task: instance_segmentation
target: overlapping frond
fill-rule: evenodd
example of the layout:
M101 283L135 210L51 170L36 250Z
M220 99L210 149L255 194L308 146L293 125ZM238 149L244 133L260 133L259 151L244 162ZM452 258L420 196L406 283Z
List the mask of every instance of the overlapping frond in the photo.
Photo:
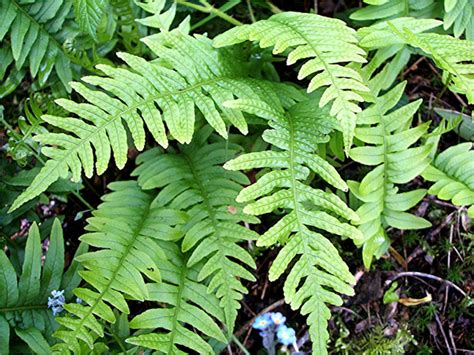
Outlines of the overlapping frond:
M470 0L444 0L444 7L443 26L445 30L452 28L453 33L455 37L459 37L465 32L465 38L469 40L474 41L474 1Z
M268 19L259 21L253 24L236 27L216 37L213 44L218 47L239 43L247 40L258 41L261 48L274 47L273 53L278 54L289 50L287 63L291 65L302 59L308 59L299 70L299 79L303 79L315 74L310 81L307 92L311 92L321 87L327 87L319 103L321 108L332 101L330 113L340 121L343 130L345 147L349 151L352 142L356 119L356 113L360 111L358 103L364 100L359 93L368 91L358 72L345 63L365 63L365 52L358 45L354 30L350 28L341 20L310 14L291 12L285 12L274 15Z
M68 83L72 80L71 61L62 45L63 40L62 27L72 7L71 1L53 0L20 2L16 0L1 0L0 5L0 40L1 44L0 51L0 80L4 80L0 87L0 97L6 96L17 87L25 75L27 67L32 78L38 78L39 84L43 85L47 80L53 68L65 87L69 88ZM3 77L9 72L8 78ZM7 43L7 33L10 37Z
M243 173L225 171L221 165L233 157L240 147L223 142L206 143L210 131L207 127L201 131L190 145L180 145L178 153L164 153L159 149L153 149L142 154L137 160L140 165L132 174L138 176L138 184L144 189L160 188L161 190L154 202L158 206L165 206L187 212L190 217L182 244L182 251L190 253L186 266L191 267L202 262L197 281L209 280L208 293L217 295L224 313L227 330L231 335L243 294L248 293L240 279L255 280L248 268L255 268L254 260L248 252L239 245L240 242L255 239L257 234L239 223L244 222L254 223L258 221L255 217L242 213L240 205L234 201L242 185L250 183Z
M49 159L31 185L15 202L11 208L13 210L39 194L60 177L67 177L70 171L73 181L79 181L82 171L91 178L94 168L99 175L105 171L113 154L117 166L121 168L126 164L128 147L126 125L136 147L140 150L145 146L145 125L158 143L164 147L168 147L167 127L170 135L183 143L190 143L194 131L195 119L198 109L209 124L222 136L227 137L226 122L233 124L243 133L247 133L247 124L241 112L226 108L221 104L225 101L239 98L267 96L266 81L249 78L245 70L246 66L228 51L213 49L210 40L202 36L192 37L177 30L147 37L143 40L159 58L154 61L147 61L139 57L124 53L118 54L129 67L115 68L105 65L97 66L108 76L104 77L92 76L84 77L82 81L95 87L76 82L71 84L75 91L83 97L86 103L79 103L66 99L57 99L57 103L71 113L71 117L43 116L44 120L52 126L62 129L64 133L47 133L34 137L46 147L42 151Z
M70 315L56 319L63 326L53 334L64 342L54 346L57 351L71 350L80 354L81 342L86 343L92 350L95 338L104 336L103 322L115 323L115 318L112 308L126 314L130 313L126 299L144 301L150 298L145 280L161 281L160 265L158 261L166 259L166 253L157 242L161 240L172 241L182 238L182 230L177 225L186 222L186 215L179 211L155 207L152 202L155 195L142 191L134 180L124 182L115 182L109 185L112 192L103 197L104 201L87 221L87 233L80 237L81 241L99 250L88 252L75 259L86 269L79 273L82 278L91 288L76 288L73 293L82 300L82 304L72 303L65 306Z
M280 277L285 271L290 270L284 285L285 299L293 309L301 308L301 313L308 316L309 331L315 354L327 354L326 345L329 335L326 328L330 313L327 304L342 305L340 294L352 295L353 291L351 285L355 280L331 241L318 231L322 231L355 239L363 237L357 229L339 220L339 216L349 220L357 220L357 215L340 199L333 193L314 188L306 182L311 172L315 173L328 183L340 189L346 190L347 186L338 174L335 168L315 153L316 144L328 141L328 134L338 123L332 120L328 108L317 109L321 95L312 99L295 105L286 112L282 110L250 100L239 100L227 103L228 107L235 107L268 119L271 128L264 132L263 139L275 148L267 151L244 154L225 164L225 169L236 170L267 168L271 170L259 178L257 182L245 188L238 194L237 202L251 202L244 208L244 212L256 215L266 214L282 208L286 211L278 222L258 238L257 245L269 247L280 243L284 245L270 268L269 277L272 281Z
M441 21L430 19L425 19L406 17L401 17L388 21L380 22L368 27L363 27L356 32L360 38L359 45L369 51L373 51L370 60L361 70L362 77L367 81L367 85L370 89L370 95L377 96L380 90L387 90L392 87L398 76L407 64L414 50L403 40L397 36L394 36L389 24L397 28L406 28L415 34L417 34L428 31L441 25Z
M42 257L42 245L37 224L31 226L26 244L23 264L21 274L18 278L15 270L4 251L0 251L0 353L5 354L15 352L15 344L10 344L11 329L36 353L50 353L48 342L51 342L51 333L58 326L52 313L47 307L48 298L53 290L65 289L66 298L70 298L73 288L79 284L80 279L77 273L77 263L73 263L68 271L63 274L64 268L64 242L62 229L59 220L54 220L47 253L43 264ZM76 256L86 251L85 244L78 249Z
M204 284L200 281L199 276L201 264L189 266L189 253L183 253L177 244L166 243L164 247L168 260L159 263L163 278L162 283L151 283L147 285L150 301L158 302L160 307L147 310L131 320L130 325L131 329L150 330L154 331L126 339L127 343L137 345L149 349L157 350L165 354L182 354L189 353L210 354L214 352L204 337L209 337L223 343L227 342L226 338L220 329L219 324L224 322L224 314L218 299L214 293L209 294ZM182 349L188 349L185 353Z
M385 48L385 51L396 50L400 50L405 44L421 50L436 63L439 68L443 70L443 80L447 83L450 90L456 92L466 95L469 103L474 103L474 67L473 63L474 41L464 40L458 39L448 35L442 35L434 33L421 33L429 29L439 26L442 22L435 20L421 20L414 18L401 18L381 23L360 30L359 33L363 37L360 42L361 46L368 49L378 49Z
M450 200L455 206L464 206L468 207L468 213L474 219L474 152L472 143L468 142L453 146L438 154L434 161L422 173L423 178L434 183L427 192L434 195L443 200Z
M436 18L442 9L442 4L437 0L428 0L424 1L414 0L364 0L368 5L354 12L350 16L351 19L360 21L377 20L384 20L400 18L406 16L414 17L419 19L424 18Z
M360 218L357 223L364 238L356 241L357 245L363 245L363 257L364 263L368 268L373 257L379 257L386 252L389 246L389 240L385 231L388 226L400 229L417 229L429 227L430 223L422 218L405 212L419 202L426 195L426 190L422 189L399 193L395 184L407 183L420 174L429 165L431 148L428 144L412 147L427 131L429 123L425 123L410 129L413 115L421 104L421 99L401 107L395 108L403 93L407 82L403 82L382 96L375 98L375 102L359 114L355 136L368 145L354 148L350 151L350 158L362 164L376 167L359 182L349 181L351 192L364 204L356 211Z

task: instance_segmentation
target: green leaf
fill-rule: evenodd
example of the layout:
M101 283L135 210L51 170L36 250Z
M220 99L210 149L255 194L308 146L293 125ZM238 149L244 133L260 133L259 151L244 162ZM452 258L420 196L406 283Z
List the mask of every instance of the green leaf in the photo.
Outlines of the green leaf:
M97 40L97 29L101 19L106 9L108 4L108 0L74 0L73 3L74 9L75 19L83 31L87 33L95 39Z
M25 249L25 256L21 275L18 282L19 298L18 303L21 305L26 304L30 304L38 298L40 291L41 261L41 243L38 226L34 222L30 229Z
M49 345L39 330L35 328L29 328L24 330L20 329L16 329L15 331L18 336L26 343L27 343L30 348L34 353L43 355L44 354L51 354L50 346Z

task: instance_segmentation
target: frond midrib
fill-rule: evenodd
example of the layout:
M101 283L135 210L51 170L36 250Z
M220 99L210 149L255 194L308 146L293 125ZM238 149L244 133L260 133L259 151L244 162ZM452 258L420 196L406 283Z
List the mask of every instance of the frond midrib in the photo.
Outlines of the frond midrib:
M0 313L14 312L16 311L35 310L46 310L48 307L46 305L42 304L37 304L39 305L28 305L12 307L8 307L0 308Z
M170 331L171 334L168 349L167 354L172 354L173 347L174 343L174 339L176 335L176 330L178 322L178 316L180 311L182 299L182 295L184 291L185 287L187 266L186 265L186 260L183 261L183 266L181 269L178 288L177 298L173 313L172 328Z

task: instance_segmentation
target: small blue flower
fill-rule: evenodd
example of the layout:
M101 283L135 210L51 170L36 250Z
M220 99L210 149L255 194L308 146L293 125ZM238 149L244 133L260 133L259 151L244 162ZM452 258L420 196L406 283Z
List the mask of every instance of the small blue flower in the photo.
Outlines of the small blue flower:
M48 297L48 308L51 308L52 310L53 315L55 316L62 312L64 308L65 300L64 294L64 290L60 291L54 290L50 293L52 297Z
M272 320L270 314L266 313L256 318L252 326L255 329L261 330L265 330L267 328L272 324Z
M283 313L277 312L273 313L270 313L271 319L274 324L278 326L284 324L286 320L286 316L285 318L282 314Z
M295 331L294 329L290 328L285 325L280 325L277 331L277 337L280 343L281 343L286 346L287 346L296 342Z

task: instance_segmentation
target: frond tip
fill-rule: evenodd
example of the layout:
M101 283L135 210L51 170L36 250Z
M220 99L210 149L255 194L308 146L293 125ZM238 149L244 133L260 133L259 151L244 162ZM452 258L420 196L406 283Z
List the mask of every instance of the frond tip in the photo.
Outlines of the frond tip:
M332 101L330 113L340 121L344 135L344 143L347 151L351 147L356 121L356 113L361 111L357 103L365 100L359 93L368 91L357 70L343 63L365 63L365 51L357 45L358 41L354 30L348 27L343 21L316 15L293 12L284 12L250 25L238 26L214 38L214 46L219 47L230 45L246 41L257 41L262 48L274 46L273 53L278 54L282 53L289 49L287 64L291 65L300 60L308 59L300 68L298 78L303 79L316 74L310 81L308 88L309 93L321 87L327 87L319 102L320 108Z

